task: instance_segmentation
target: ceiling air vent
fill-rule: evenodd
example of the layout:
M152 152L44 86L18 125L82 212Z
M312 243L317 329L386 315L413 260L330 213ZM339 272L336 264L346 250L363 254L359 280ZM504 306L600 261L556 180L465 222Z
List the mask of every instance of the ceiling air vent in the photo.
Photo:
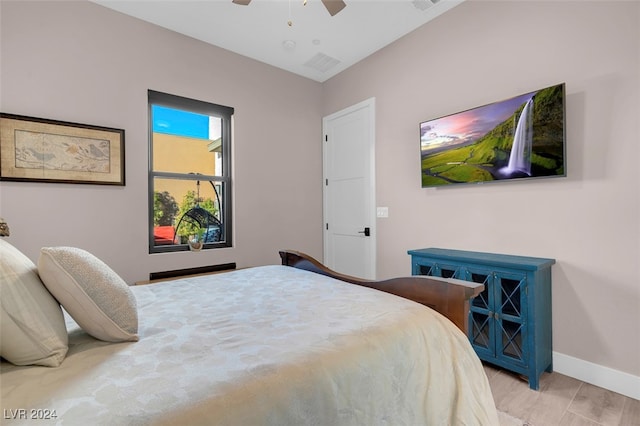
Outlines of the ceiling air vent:
M340 63L340 61L325 54L321 53L317 53L317 54L304 64L306 66L316 70L324 73Z
M429 8L434 4L438 2L440 0L413 0L412 3L414 7L422 11L423 11Z

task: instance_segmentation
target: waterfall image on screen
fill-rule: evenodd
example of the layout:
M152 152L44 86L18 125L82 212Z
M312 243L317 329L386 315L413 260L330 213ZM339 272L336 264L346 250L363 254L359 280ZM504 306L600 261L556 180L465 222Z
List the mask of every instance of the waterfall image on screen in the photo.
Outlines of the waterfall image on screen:
M532 128L533 106L533 98L526 103L519 117L515 131L511 150L507 167L501 169L500 173L505 176L512 176L517 173L523 173L531 177Z
M564 83L454 114L420 123L422 187L429 187L468 183L478 183L529 178L565 176L565 118Z

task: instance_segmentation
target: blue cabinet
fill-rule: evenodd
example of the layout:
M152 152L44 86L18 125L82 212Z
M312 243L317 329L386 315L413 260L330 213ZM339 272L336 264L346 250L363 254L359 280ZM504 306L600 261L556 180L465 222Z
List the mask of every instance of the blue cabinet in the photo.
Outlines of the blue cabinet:
M471 301L468 337L480 359L527 377L531 389L539 390L539 378L543 371L552 372L552 322L551 299L551 266L555 263L554 259L540 258L433 248L408 251L412 259L412 275L426 275L466 280L484 284L486 289Z

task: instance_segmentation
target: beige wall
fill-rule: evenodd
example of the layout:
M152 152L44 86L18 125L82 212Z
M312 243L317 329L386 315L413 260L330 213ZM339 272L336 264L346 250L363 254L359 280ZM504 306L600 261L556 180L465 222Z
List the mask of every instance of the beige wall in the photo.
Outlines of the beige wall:
M125 129L126 167L126 187L58 184L0 182L0 215L8 220L12 235L8 240L36 261L41 246L66 245L84 248L108 263L128 282L147 279L149 272L233 262L240 267L279 263L278 248L296 248L321 257L322 251L321 147L319 143L321 130L321 84L309 80L118 13L89 2L16 2L3 0L0 4L0 110L11 113ZM148 161L147 89L235 107L234 162L234 248L211 251L148 255L147 233L148 215L147 177Z
M0 214L10 222L12 235L9 240L34 260L41 245L68 245L84 247L106 261L129 282L147 277L148 272L234 261L241 266L277 263L276 250L286 246L322 256L320 117L371 97L377 98L377 205L389 207L389 218L378 220L378 269L380 278L410 273L408 249L432 246L557 258L553 273L554 352L640 377L640 289L640 242L638 152L640 105L640 2L466 2L322 85L85 2L1 2L0 110L8 112L126 129L126 187L0 182ZM163 255L147 255L147 88L235 107L235 244L233 249ZM568 178L430 190L420 189L418 122L562 82L567 83Z
M640 364L640 175L638 171L640 131L640 2L558 2L470 1L459 6L323 84L323 114L329 114L372 96L376 97L377 206L389 206L389 219L378 219L378 272L382 278L410 272L409 248L438 247L556 258L557 264L553 268L553 351L635 375L636 396ZM440 189L420 189L419 122L542 88L566 81L567 163L568 178L559 179L501 183Z

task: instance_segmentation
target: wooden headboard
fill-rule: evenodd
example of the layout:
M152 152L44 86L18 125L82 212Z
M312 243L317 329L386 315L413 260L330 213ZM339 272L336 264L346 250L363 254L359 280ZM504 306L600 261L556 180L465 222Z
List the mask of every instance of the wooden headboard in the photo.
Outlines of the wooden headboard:
M333 271L306 254L290 250L281 250L280 255L282 264L332 277L346 282L379 290L412 300L432 308L445 316L466 334L468 330L469 300L477 295L485 289L483 284L452 279L444 279L435 277L417 276L410 276L378 281L361 279Z

